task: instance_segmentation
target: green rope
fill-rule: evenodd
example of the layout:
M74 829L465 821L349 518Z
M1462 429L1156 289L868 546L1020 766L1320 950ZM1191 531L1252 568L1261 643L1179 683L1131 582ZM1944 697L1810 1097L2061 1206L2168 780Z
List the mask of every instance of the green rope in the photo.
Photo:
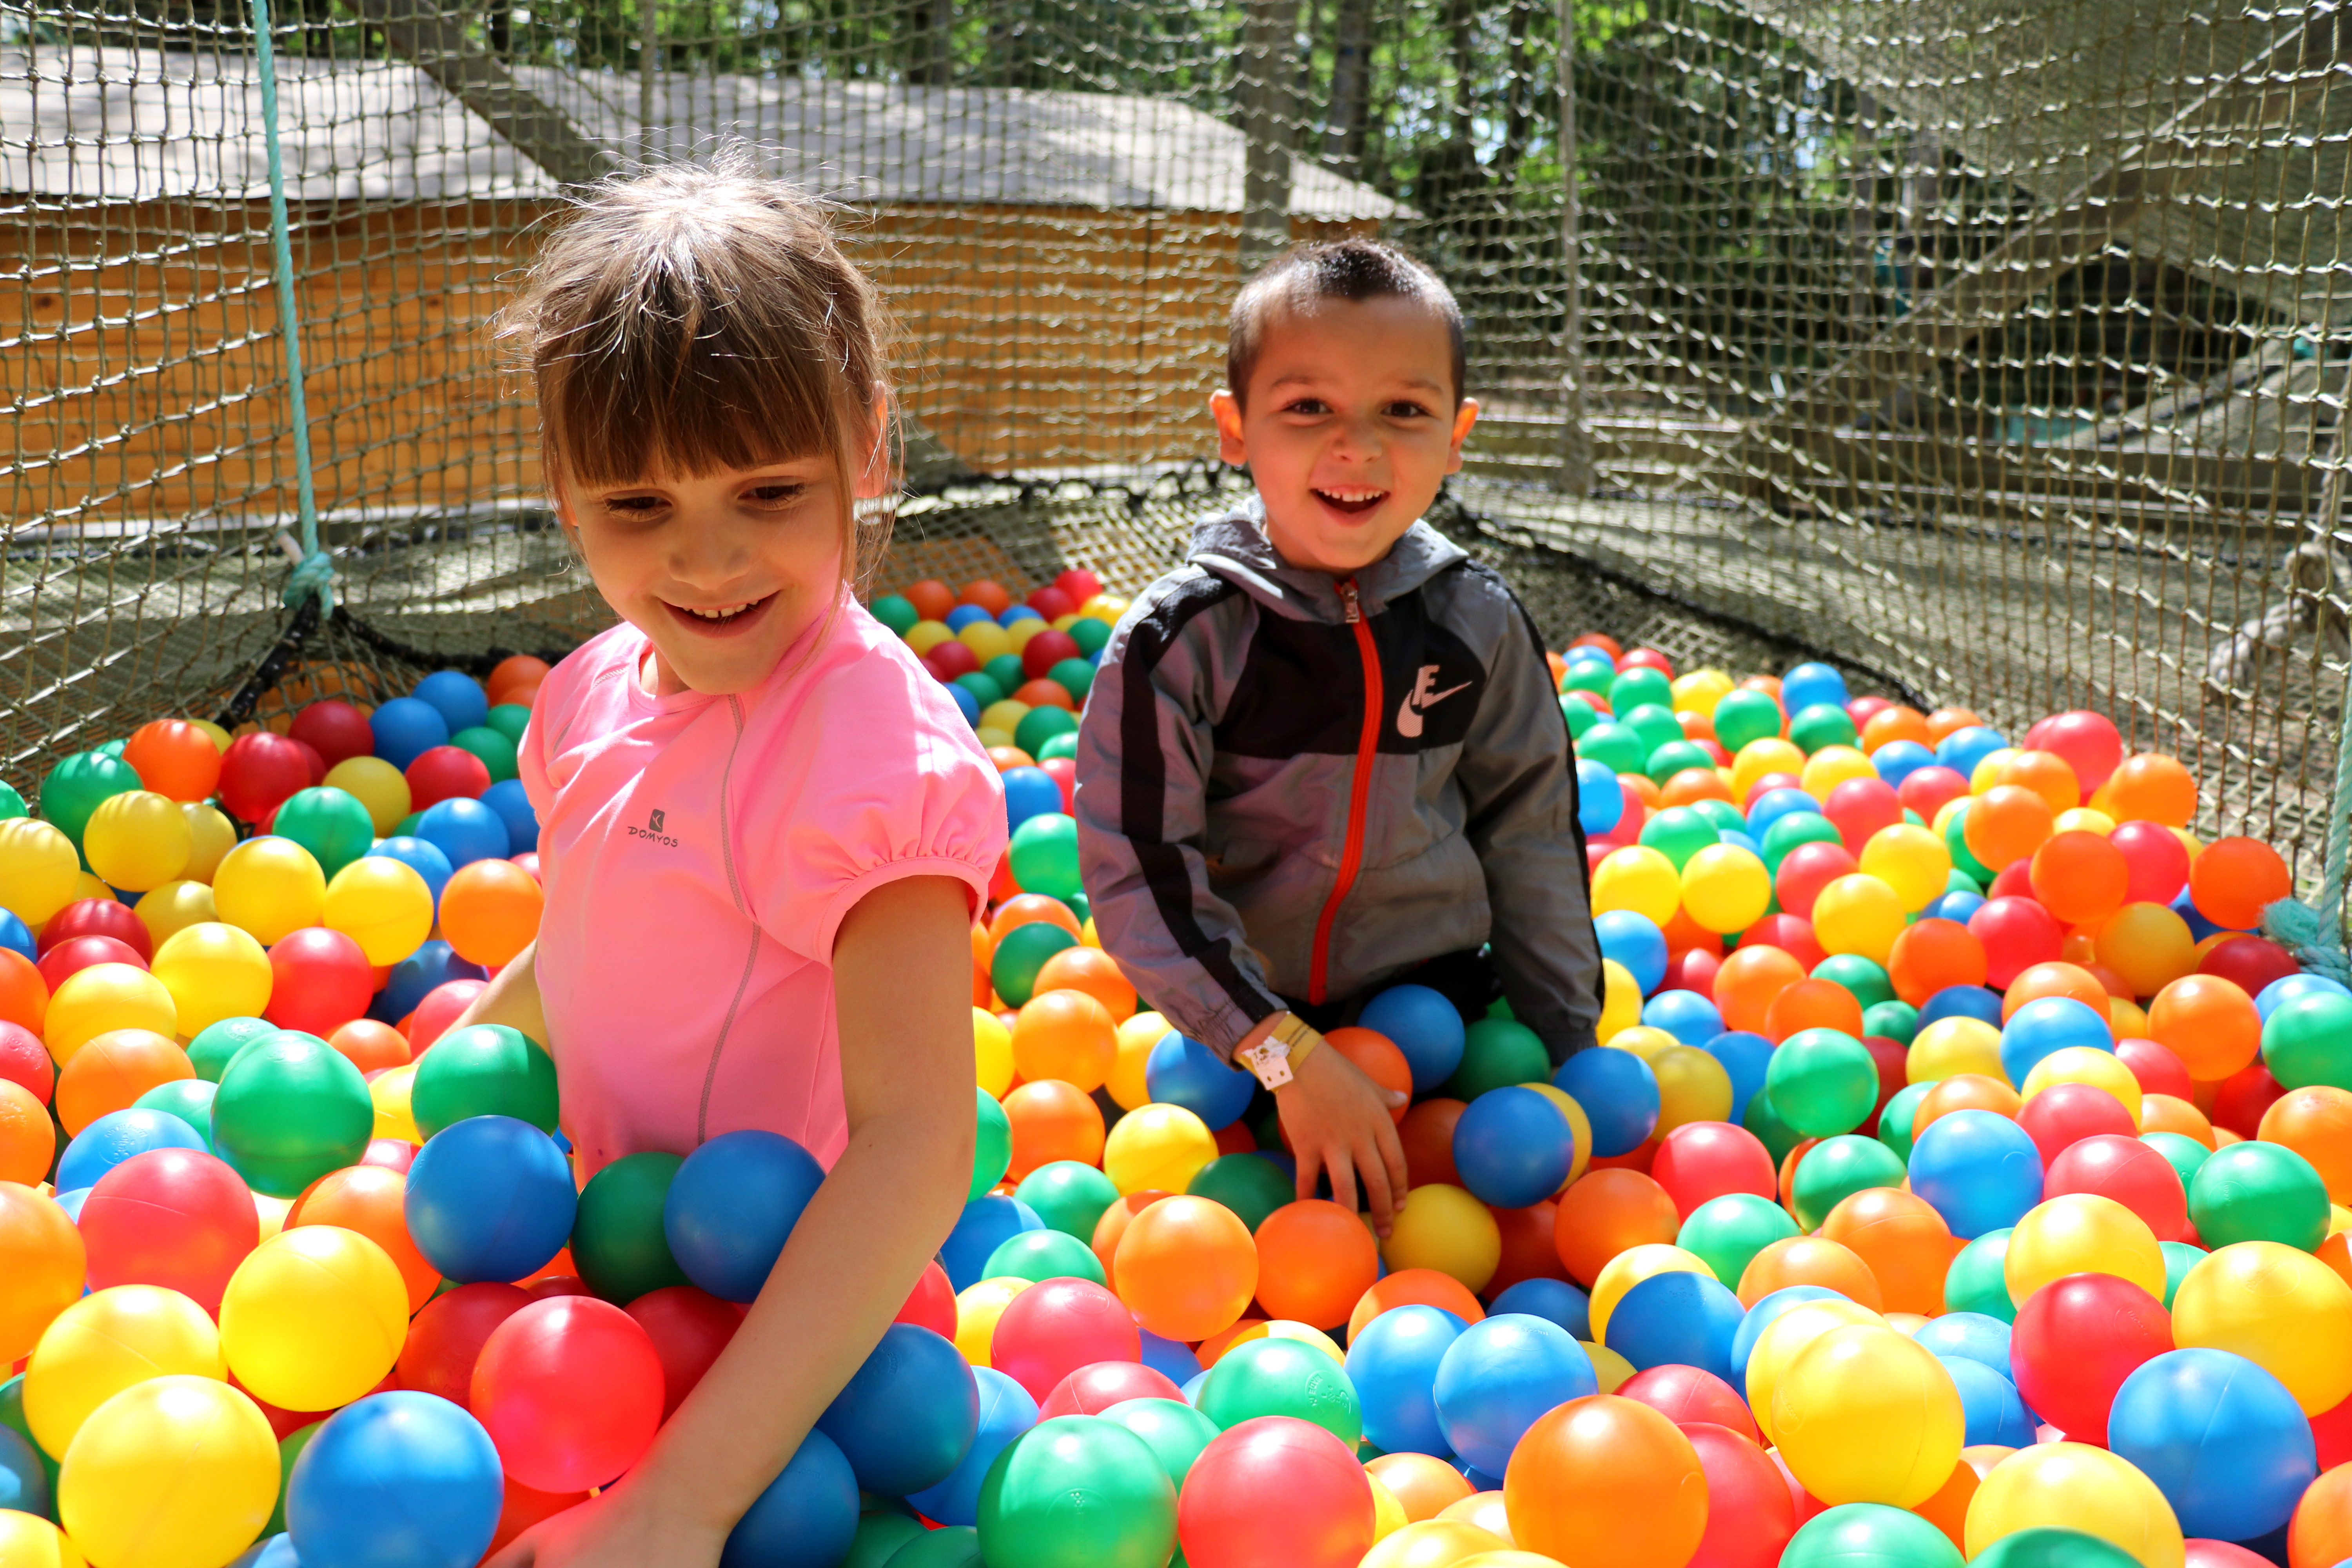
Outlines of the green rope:
M289 609L315 596L324 616L334 610L331 558L320 543L306 391L281 147L269 0L250 0L265 131L269 192L274 282L295 452L299 559L280 596Z
M2341 917L2347 888L2347 858L2352 858L2352 669L2347 669L2343 704L2339 709L2339 753L2325 839L2321 883L2315 908L2292 899L2276 901L2263 910L2263 933L2290 949L2304 968L2352 984L2352 958L2347 958Z

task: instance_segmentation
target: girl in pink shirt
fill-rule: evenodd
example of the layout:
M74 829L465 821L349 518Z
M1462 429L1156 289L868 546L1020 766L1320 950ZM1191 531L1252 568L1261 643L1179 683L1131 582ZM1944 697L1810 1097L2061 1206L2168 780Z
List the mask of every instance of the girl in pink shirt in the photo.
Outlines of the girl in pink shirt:
M881 497L889 483L884 312L870 285L840 254L819 210L790 189L737 169L672 167L603 190L552 237L535 265L509 331L525 346L540 397L544 465L557 512L599 590L625 622L566 658L542 684L522 749L522 773L540 816L547 911L539 939L482 993L470 1020L508 1023L551 1047L583 1181L610 1161L646 1149L685 1153L727 1130L760 1127L797 1138L831 1167L732 1342L626 1479L529 1532L493 1560L494 1568L716 1564L728 1534L874 1346L957 1219L969 1181L973 1137L969 928L1005 845L1005 818L994 770L941 687L851 595L851 578L879 541L861 538L854 502Z

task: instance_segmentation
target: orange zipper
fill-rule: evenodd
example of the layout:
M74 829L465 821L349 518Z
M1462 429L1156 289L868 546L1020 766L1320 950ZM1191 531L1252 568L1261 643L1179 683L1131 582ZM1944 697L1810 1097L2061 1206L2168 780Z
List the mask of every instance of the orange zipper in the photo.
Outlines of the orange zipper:
M1342 852L1335 885L1318 917L1311 954L1308 1001L1318 1005L1326 1000L1329 941L1336 917L1360 868L1365 818L1381 733L1384 704L1383 684L1375 639L1361 612L1355 581L1350 576L1336 583L1345 619L1353 629L1363 668L1364 708Z

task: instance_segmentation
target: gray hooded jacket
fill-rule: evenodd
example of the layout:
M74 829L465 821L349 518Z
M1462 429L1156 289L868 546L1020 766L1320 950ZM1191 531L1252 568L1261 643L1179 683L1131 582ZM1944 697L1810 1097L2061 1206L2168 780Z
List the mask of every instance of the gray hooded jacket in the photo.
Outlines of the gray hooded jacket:
M1423 522L1351 580L1284 565L1251 508L1196 526L1188 563L1147 588L1120 620L1104 651L1078 733L1076 811L1084 881L1100 937L1154 1010L1227 1058L1254 1026L1294 998L1318 1005L1378 985L1426 959L1487 942L1514 1014L1543 1038L1555 1062L1594 1042L1603 991L1571 747L1537 628L1503 580Z

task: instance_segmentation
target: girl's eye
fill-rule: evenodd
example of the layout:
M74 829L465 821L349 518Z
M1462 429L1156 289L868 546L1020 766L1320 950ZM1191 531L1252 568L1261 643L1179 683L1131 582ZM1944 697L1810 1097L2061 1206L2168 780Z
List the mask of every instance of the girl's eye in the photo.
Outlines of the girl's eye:
M772 507L789 503L799 499L806 488L796 482L779 481L753 487L743 493L746 499L755 504Z
M648 495L628 495L606 498L603 503L607 510L625 517L638 518L648 516L662 510L666 504L661 497Z

